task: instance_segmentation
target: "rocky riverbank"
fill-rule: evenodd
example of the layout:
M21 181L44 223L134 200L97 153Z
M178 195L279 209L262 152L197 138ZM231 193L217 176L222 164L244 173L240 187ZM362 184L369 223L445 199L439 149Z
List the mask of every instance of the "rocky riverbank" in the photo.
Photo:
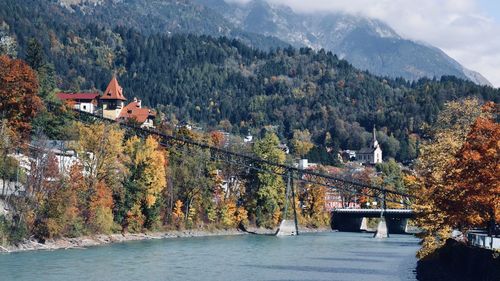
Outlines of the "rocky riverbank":
M103 235L85 236L74 238L69 238L49 239L42 243L33 238L28 239L17 245L0 246L0 253L7 253L42 250L77 249L83 249L96 246L105 245L113 243L122 243L130 241L134 241L158 239L169 239L178 238L201 237L237 235L257 234L264 235L271 235L275 233L275 230L256 228L248 228L246 232L236 229L213 229L207 230L203 229L187 230L180 231L176 230L161 232L139 233L132 233ZM312 229L310 228L301 228L299 231L303 233L310 232L326 232L331 230L327 228Z

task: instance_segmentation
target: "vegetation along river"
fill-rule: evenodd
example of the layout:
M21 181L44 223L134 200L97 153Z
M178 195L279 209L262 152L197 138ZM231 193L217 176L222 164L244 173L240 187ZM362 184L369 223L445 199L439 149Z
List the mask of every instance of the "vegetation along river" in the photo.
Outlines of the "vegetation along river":
M0 254L0 280L111 280L254 280L368 280L372 281L407 280L416 280L414 272L416 265L415 254L418 248L418 239L405 235L392 235L389 239L381 240L373 239L370 233L316 233L301 235L297 237L282 237L250 235L168 239L131 242L84 249L78 249Z

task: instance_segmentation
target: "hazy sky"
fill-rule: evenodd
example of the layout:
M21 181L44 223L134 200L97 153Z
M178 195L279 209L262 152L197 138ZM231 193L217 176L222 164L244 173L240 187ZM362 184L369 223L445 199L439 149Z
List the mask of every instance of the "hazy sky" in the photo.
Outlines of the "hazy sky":
M500 87L500 0L267 0L270 2L288 5L298 12L331 11L339 11L356 14L360 14L385 21L403 37L419 41L423 41L440 48L467 68L478 71L497 87ZM250 0L227 0L235 2L247 2Z

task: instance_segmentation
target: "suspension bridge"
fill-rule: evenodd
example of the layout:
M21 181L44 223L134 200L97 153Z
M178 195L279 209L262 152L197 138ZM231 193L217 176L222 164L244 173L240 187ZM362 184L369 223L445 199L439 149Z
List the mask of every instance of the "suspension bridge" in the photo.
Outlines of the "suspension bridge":
M139 137L144 138L151 136L155 137L161 145L167 148L174 147L195 148L208 151L211 159L250 170L274 174L284 177L286 184L286 201L284 214L287 215L288 201L295 202L297 196L295 183L311 184L322 186L352 195L362 196L380 201L382 205L382 209L337 209L332 212L332 222L350 218L381 217L382 231L385 226L385 232L388 233L385 219L402 217L409 218L414 214L408 207L409 202L414 196L409 194L387 189L383 186L371 185L365 183L337 177L314 171L301 169L291 165L278 163L222 148L199 142L180 136L166 134L155 129L143 128L127 123L108 119L98 115L72 108L75 119L85 123L102 122L112 124L117 124L123 129ZM285 217L277 234L290 235L299 235L296 204L291 204L293 209L293 219L291 220ZM48 103L46 107L49 111L61 107L59 103ZM393 205L402 207L399 209L387 210L387 203L394 203Z

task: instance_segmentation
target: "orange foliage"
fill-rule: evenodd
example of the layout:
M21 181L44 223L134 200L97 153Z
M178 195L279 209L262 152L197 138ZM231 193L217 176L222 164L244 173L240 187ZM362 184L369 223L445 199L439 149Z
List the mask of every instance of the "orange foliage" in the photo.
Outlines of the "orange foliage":
M97 209L95 208L102 206L100 207L112 208L113 206L113 201L112 194L111 190L107 187L103 181L100 181L96 186L94 193L91 199L90 208L93 209Z
M112 191L107 187L103 181L97 182L97 184L91 197L89 212L90 212L89 220L89 224L93 227L94 231L98 233L108 233L112 232L114 222L113 221L112 210L113 204Z
M35 116L42 106L42 100L37 96L38 90L38 84L36 74L24 61L11 59L7 56L0 56L0 114L9 121L9 125L26 137L31 129L31 119Z
M441 203L451 222L456 225L470 227L479 227L486 226L490 221L494 220L500 223L500 124L494 121L494 117L491 118L479 117L476 121L467 137L466 141L452 162L452 170L445 178L445 188L449 191ZM488 111L493 111L494 104L488 104L483 108Z
M214 131L213 133L212 131L210 135L211 139L211 140L214 146L219 147L221 147L223 145L224 141L224 136L222 132L218 131Z

